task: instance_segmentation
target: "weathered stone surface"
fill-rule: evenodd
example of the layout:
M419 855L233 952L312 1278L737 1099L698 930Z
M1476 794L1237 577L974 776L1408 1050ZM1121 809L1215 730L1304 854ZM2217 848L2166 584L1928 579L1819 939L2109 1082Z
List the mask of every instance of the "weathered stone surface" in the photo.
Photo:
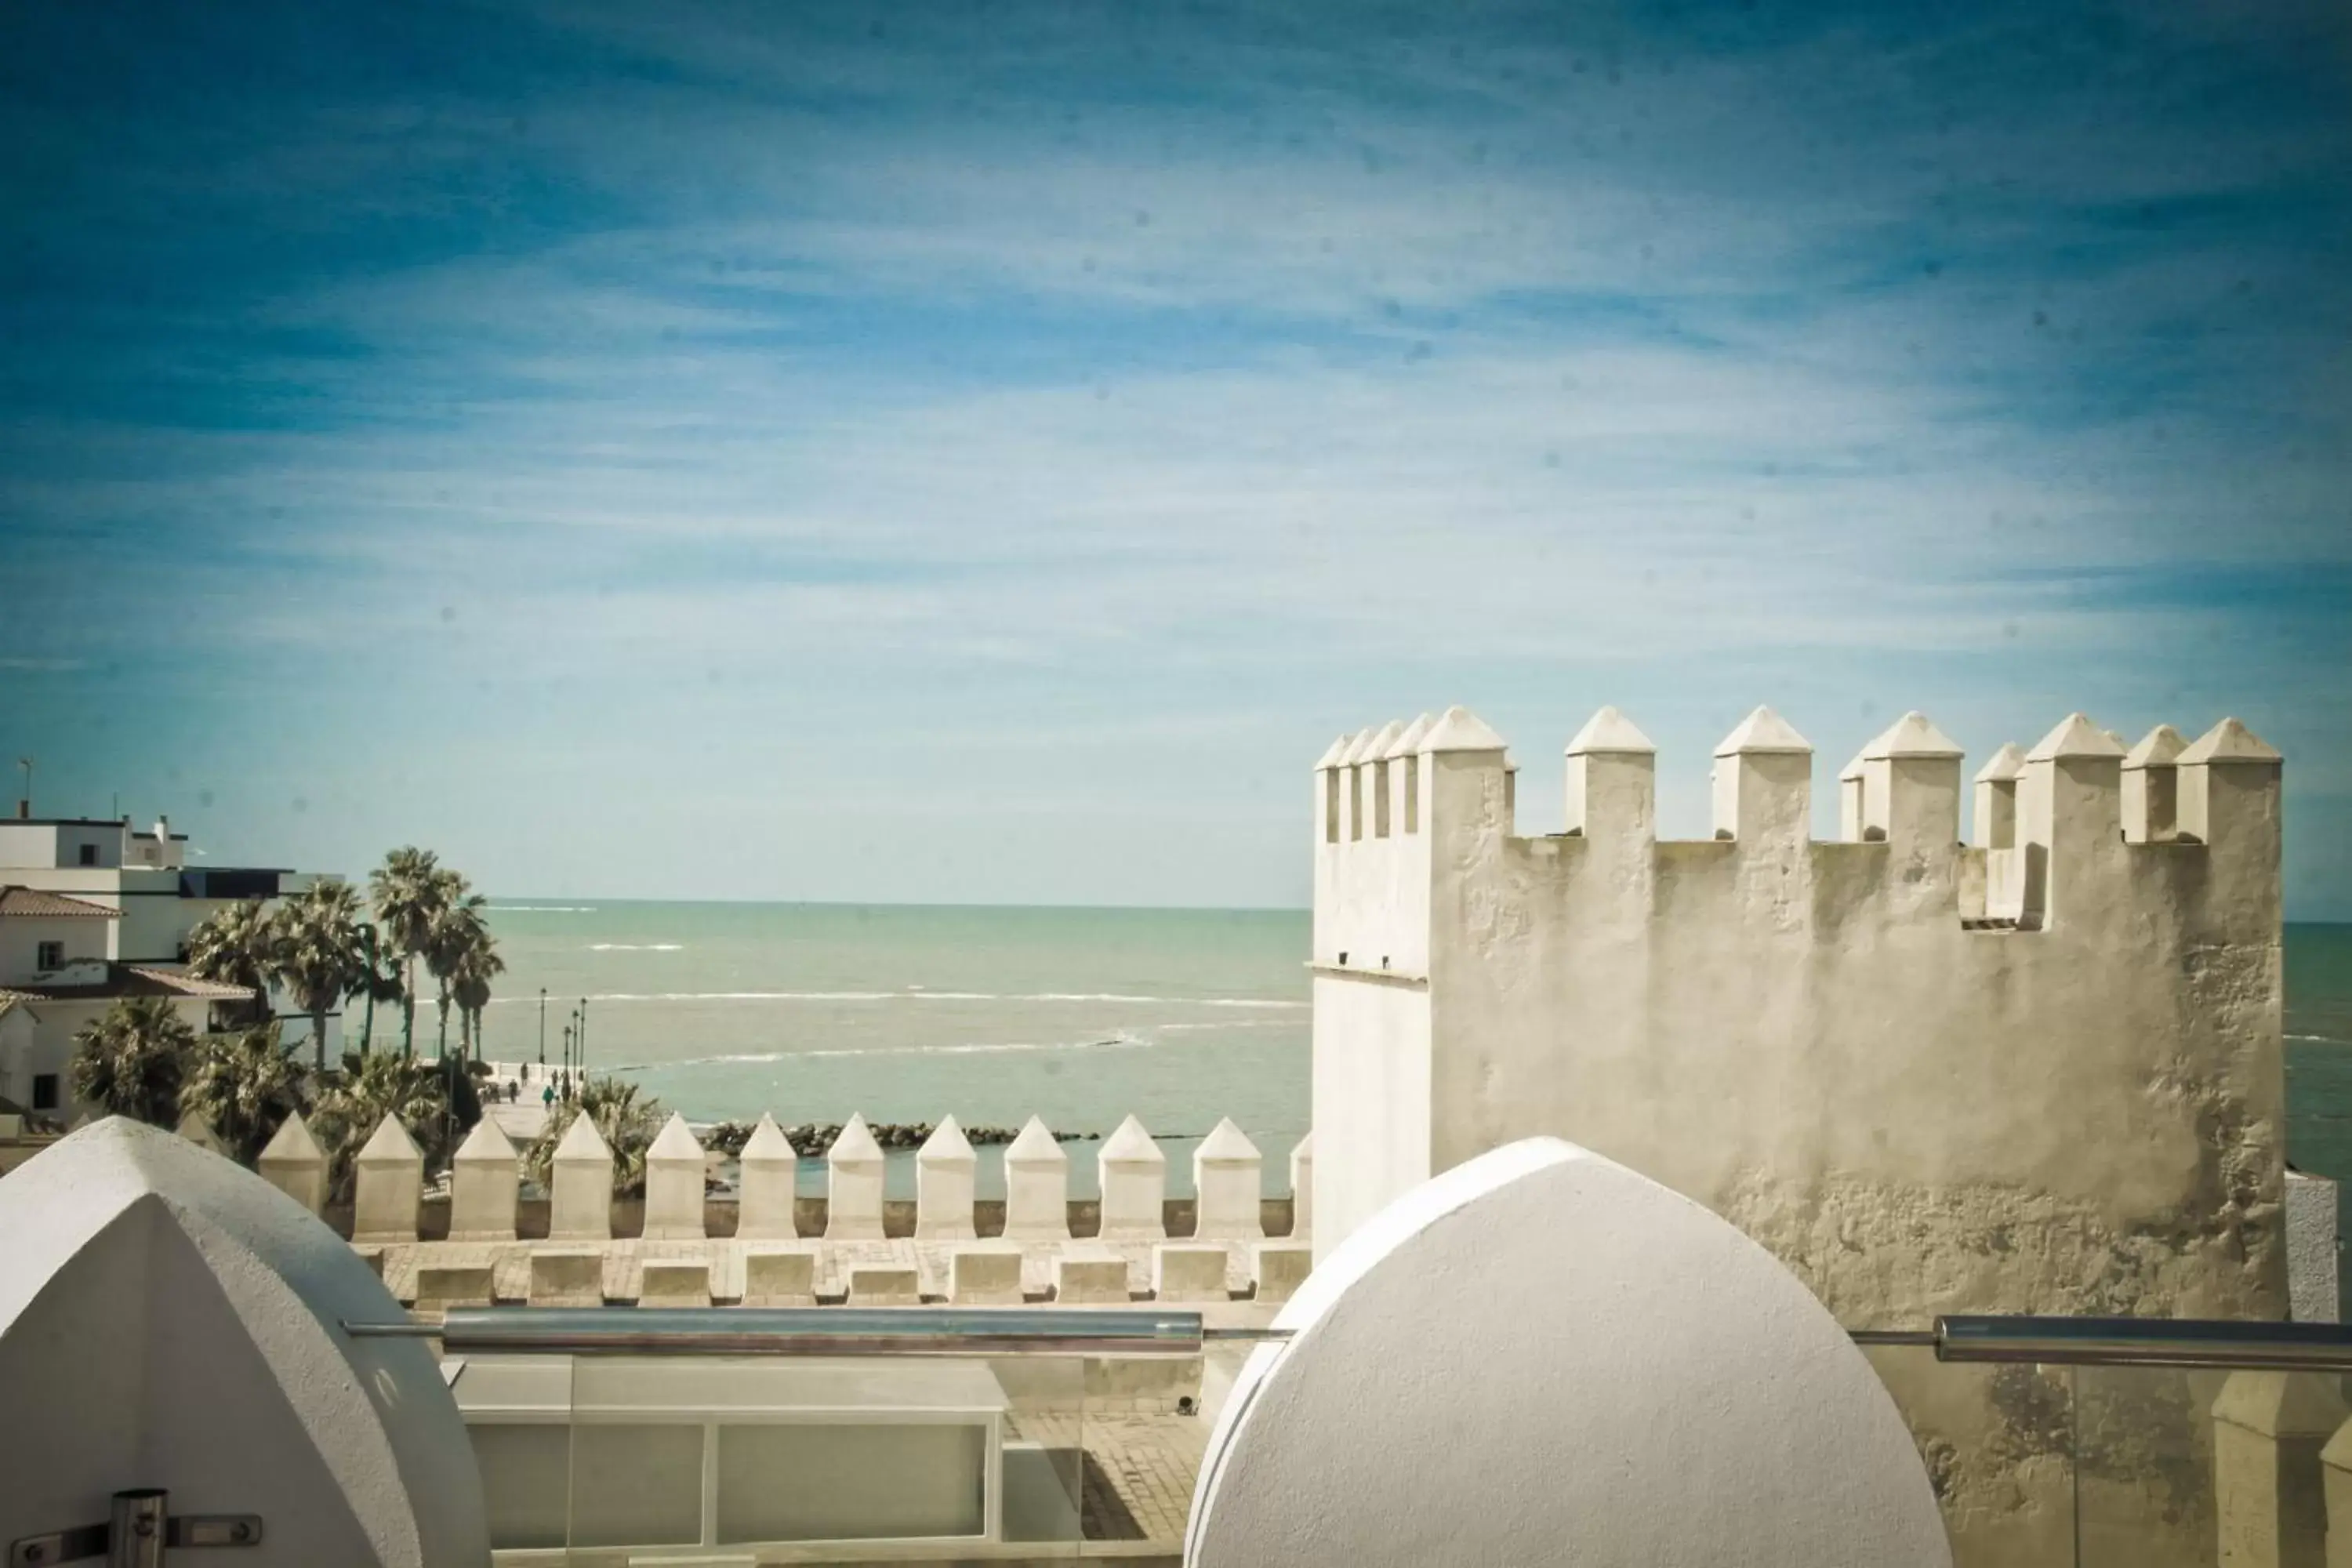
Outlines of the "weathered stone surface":
M1231 1300L1225 1275L1230 1256L1223 1246L1162 1243L1153 1247L1153 1289L1155 1300L1163 1303L1221 1301Z
M1289 1300L1311 1270L1313 1261L1311 1246L1287 1241L1275 1242L1260 1241L1252 1247L1255 1299L1263 1303L1278 1303Z
M490 1264L431 1264L417 1268L415 1306L418 1311L428 1312L460 1307L488 1307L494 1302L494 1272Z
M747 1249L744 1259L745 1285L741 1304L751 1307L789 1307L814 1305L814 1254L806 1248L753 1247Z
M948 1298L950 1305L1017 1305L1023 1303L1022 1255L1018 1247L981 1245L958 1247L950 1256Z
M640 1308L693 1308L711 1306L710 1267L708 1258L646 1258L641 1265L641 1282L637 1303Z
M1061 1305L1128 1305L1131 1300L1129 1265L1125 1258L1105 1252L1063 1252L1055 1262L1055 1300Z
M919 1277L916 1268L892 1265L859 1265L849 1269L848 1304L854 1307L912 1306L920 1304Z
M597 1249L534 1249L530 1256L527 1304L536 1307L598 1307L603 1305L604 1254Z

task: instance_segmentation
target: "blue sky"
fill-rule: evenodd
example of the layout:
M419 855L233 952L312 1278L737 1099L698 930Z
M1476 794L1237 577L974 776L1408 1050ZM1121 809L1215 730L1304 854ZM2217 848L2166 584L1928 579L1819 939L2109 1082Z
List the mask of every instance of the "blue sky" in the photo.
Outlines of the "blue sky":
M2322 4L2086 6L1539 5L533 5L385 7L310 1L224 7L11 5L0 31L0 749L36 755L44 809L166 811L215 858L359 870L397 842L432 844L493 891L642 896L1298 905L1306 899L1310 764L1335 732L1460 700L1515 742L1526 825L1556 827L1559 745L1603 701L1622 705L1659 742L1664 828L1704 835L1707 751L1755 702L1772 702L1816 743L1817 797L1864 739L1918 706L1980 757L2081 709L2127 735L2238 714L2288 754L2291 911L2352 913L2352 26Z

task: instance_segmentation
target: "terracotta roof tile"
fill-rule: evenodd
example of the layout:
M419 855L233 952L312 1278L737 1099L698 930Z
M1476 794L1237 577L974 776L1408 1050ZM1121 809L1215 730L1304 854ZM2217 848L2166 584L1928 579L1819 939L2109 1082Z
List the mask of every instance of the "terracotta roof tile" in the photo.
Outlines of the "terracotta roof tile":
M17 984L0 988L0 997L33 1001L77 1001L114 1000L137 997L184 997L211 1000L242 1000L252 996L248 988L203 980L173 971L109 963L105 981L89 984Z
M0 916L79 917L119 919L122 913L119 909L60 894L12 885L0 888Z

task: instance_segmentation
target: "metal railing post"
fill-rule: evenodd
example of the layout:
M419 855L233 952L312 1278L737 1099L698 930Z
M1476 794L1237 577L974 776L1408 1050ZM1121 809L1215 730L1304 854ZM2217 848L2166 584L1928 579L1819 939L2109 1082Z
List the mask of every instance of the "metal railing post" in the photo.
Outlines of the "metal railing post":
M168 1514L168 1493L162 1489L143 1489L116 1492L112 1497L108 1551L109 1568L163 1568Z

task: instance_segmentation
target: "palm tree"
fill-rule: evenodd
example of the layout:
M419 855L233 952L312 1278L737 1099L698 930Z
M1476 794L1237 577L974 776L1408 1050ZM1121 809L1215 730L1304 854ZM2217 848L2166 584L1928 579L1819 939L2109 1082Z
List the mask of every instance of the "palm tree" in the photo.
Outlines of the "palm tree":
M253 993L251 1001L240 1009L251 1025L267 1022L271 1014L268 989L279 946L278 928L274 916L261 899L248 899L227 904L214 911L189 932L188 973L201 979L245 987Z
M370 874L371 897L378 921L390 947L387 954L404 968L403 1007L403 1058L412 1058L415 992L415 960L426 951L435 916L444 900L443 873L433 852L408 847L390 851L383 865Z
M438 1037L436 1055L446 1055L446 1026L453 986L459 967L470 961L468 955L489 942L486 915L487 899L470 889L464 877L446 868L436 873L436 881L439 900L428 925L424 954L427 968L437 982Z
M615 1194L625 1196L641 1195L645 1188L646 1155L668 1115L656 1098L639 1098L639 1085L618 1078L597 1078L582 1084L575 1101L556 1101L539 1135L525 1152L524 1174L545 1186L551 1183L554 1152L576 1116L586 1114L614 1154Z
M320 881L287 903L279 912L277 926L278 940L271 968L271 977L285 986L310 1019L316 1068L325 1070L325 1016L338 1002L363 984L369 969L360 903L352 887L341 881Z
M382 933L374 924L363 922L360 929L362 942L361 965L353 973L351 988L345 994L345 1000L361 999L366 1004L357 1049L363 1055L372 1047L373 1016L377 1005L399 1002L405 994L402 979L392 957L383 951Z
M450 977L450 992L459 1009L461 1030L461 1055L470 1060L478 1059L482 1047L482 1014L491 997L491 981L507 967L496 950L496 941L486 926L479 927L477 938L455 956Z
M74 1097L103 1110L167 1128L178 1124L181 1088L197 1047L197 1034L169 1001L156 996L121 1000L78 1031L69 1072Z
M444 1161L454 1145L446 1079L436 1066L390 1055L345 1053L341 1075L319 1101L313 1130L330 1157L333 1191L346 1192L353 1157L388 1114L398 1120L425 1152L428 1168Z
M199 1052L179 1096L182 1113L192 1110L201 1115L234 1158L252 1166L280 1126L303 1105L308 1094L309 1074L284 1048L276 1025L268 1025L209 1039Z

